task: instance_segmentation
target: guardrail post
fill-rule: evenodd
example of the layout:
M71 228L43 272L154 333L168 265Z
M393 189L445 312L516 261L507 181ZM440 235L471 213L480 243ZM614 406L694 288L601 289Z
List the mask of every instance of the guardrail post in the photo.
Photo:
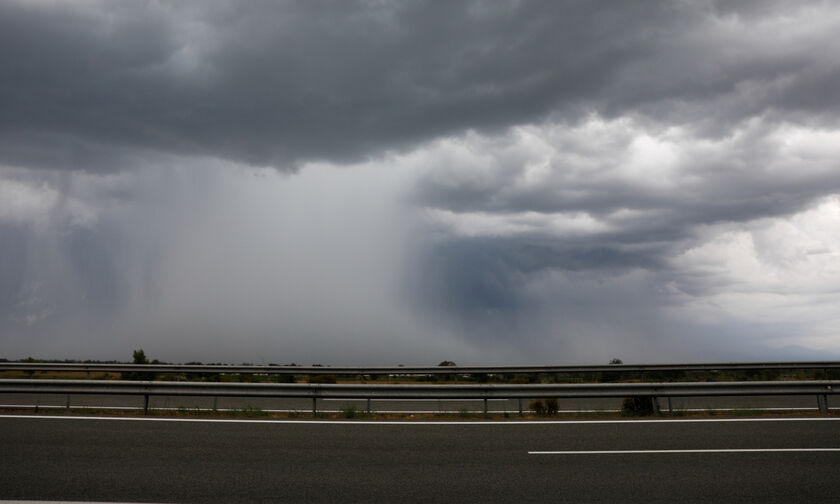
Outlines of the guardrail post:
M520 415L534 411L522 400L537 397L635 397L639 407L650 401L645 409L652 407L659 411L659 396L668 399L668 413L679 413L681 404L674 405L673 397L730 395L759 396L816 395L819 412L830 412L829 396L834 395L840 386L840 380L812 381L720 382L587 384L529 385L483 386L415 385L407 386L379 385L350 385L262 384L258 388L226 383L200 384L172 382L165 385L152 382L122 382L97 380L69 382L65 380L39 379L0 379L0 393L35 393L35 408L47 393L53 397L65 394L65 408L72 408L72 394L117 394L143 398L143 414L150 414L150 399L151 395L213 397L213 406L218 411L218 397L237 395L248 397L298 397L301 401L308 393L312 403L312 414L317 418L318 398L332 399L344 397L365 398L367 411L372 411L372 397L381 397L433 399L454 398L464 401L482 400L483 412L489 415L489 399L502 400L509 406L510 399L517 399ZM664 402L661 406L664 414L665 408Z
M369 416L371 413L371 399L369 398L367 398L366 403L366 411Z
M217 404L218 396L214 396L213 399L213 408L212 408L215 413L217 410Z
M818 394L817 397L819 411L824 413L828 412L827 395L825 394Z

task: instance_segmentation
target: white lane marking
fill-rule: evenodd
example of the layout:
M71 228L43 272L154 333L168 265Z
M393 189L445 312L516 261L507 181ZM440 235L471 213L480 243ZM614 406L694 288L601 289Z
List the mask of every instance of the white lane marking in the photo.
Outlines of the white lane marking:
M609 455L614 454L671 454L694 453L753 453L776 452L840 452L840 448L763 448L761 449L682 449L660 450L591 450L569 451L528 451L528 455L600 455L605 454Z
M113 502L91 501L45 501L23 500L0 500L0 504L142 504L140 503ZM153 503L143 503L146 504L155 504Z
M530 425L568 425L591 424L628 424L651 423L721 423L744 422L798 422L821 421L840 421L840 416L828 417L763 418L695 419L625 419L603 420L538 420L522 421L518 420L504 421L424 421L407 419L400 421L325 420L255 419L194 418L166 417L73 416L69 415L15 415L0 415L0 418L17 419L83 420L114 421L184 422L207 423L244 423L267 424L326 424L349 425Z

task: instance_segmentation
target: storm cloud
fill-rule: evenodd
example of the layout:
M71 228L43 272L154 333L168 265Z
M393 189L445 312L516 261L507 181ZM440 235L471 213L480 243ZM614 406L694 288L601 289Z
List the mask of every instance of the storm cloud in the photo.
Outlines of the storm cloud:
M137 346L162 359L355 363L605 362L615 355L629 361L815 358L840 355L840 242L840 58L840 9L826 2L395 2L9 2L0 3L0 335L8 357L120 358Z
M301 161L359 159L470 129L489 133L550 118L566 122L594 112L609 118L641 113L647 120L685 126L706 135L719 135L751 116L787 117L835 126L840 70L836 63L838 16L827 4L750 4L703 2L500 2L256 2L244 4L221 2L69 2L65 3L9 1L0 6L2 118L3 159L8 163L71 168L117 168L119 155L139 149L224 158L254 164L287 168Z

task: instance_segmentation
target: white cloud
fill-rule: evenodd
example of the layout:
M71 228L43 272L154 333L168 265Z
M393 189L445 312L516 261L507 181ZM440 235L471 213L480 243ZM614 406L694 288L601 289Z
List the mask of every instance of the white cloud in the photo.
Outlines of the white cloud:
M840 197L828 197L812 208L784 218L762 219L737 226L721 225L704 230L702 242L671 259L671 266L679 272L677 279L669 284L668 289L674 304L668 309L682 319L709 326L750 325L757 327L776 325L784 334L768 334L764 343L779 346L794 344L838 352L840 347L840 234L830 231L840 228Z
M42 230L51 225L90 227L97 218L97 211L87 203L79 199L67 196L46 182L30 181L22 181L9 178L3 178L0 171L0 223L31 226L35 229Z
M429 226L434 229L447 231L451 235L473 237L487 236L492 237L507 237L519 235L543 235L547 232L553 235L564 236L573 236L600 233L610 230L609 226L587 214L578 212L554 213L521 212L509 214L495 214L484 212L470 212L458 213L437 209L429 209L424 212Z

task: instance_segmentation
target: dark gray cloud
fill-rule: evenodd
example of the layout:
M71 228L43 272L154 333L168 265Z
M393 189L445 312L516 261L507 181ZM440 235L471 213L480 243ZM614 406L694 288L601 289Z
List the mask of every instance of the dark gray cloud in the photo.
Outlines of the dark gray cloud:
M560 114L565 120L594 111L609 117L637 111L656 121L690 123L708 133L721 134L720 124L764 114L808 114L812 120L835 121L838 68L832 57L837 45L826 37L837 25L831 8L823 4L773 4L646 2L641 3L589 2L253 2L241 5L222 2L41 3L9 1L0 5L0 108L0 151L6 164L78 169L120 169L137 150L219 157L282 168L306 159L356 160L468 129L490 132Z

